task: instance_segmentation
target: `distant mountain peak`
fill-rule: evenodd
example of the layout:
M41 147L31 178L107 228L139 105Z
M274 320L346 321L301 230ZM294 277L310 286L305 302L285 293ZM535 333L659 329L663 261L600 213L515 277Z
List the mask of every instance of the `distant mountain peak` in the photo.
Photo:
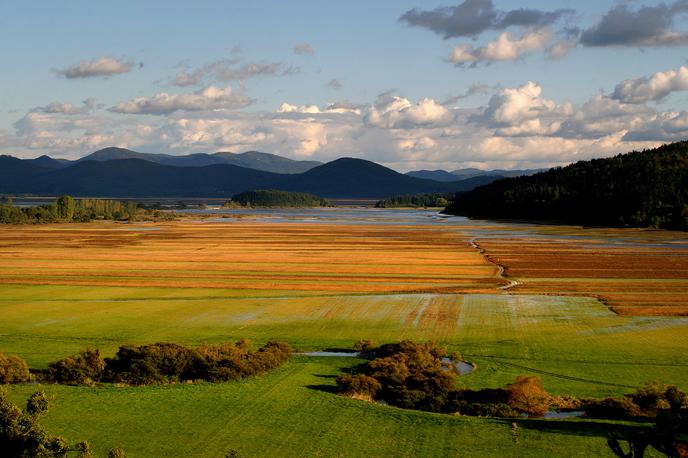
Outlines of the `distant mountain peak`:
M209 165L222 164L233 165L241 167L275 173L289 174L302 173L322 163L314 161L297 161L274 154L255 151L248 151L243 153L219 152L211 154L207 153L196 153L180 155L144 153L114 146L101 149L81 158L76 162L91 161L103 161L134 158L165 165L181 167L201 167Z

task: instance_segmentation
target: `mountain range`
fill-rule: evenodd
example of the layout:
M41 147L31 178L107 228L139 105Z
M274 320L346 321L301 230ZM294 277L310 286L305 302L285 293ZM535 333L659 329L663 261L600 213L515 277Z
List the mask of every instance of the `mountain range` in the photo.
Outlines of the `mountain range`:
M46 196L66 194L77 196L107 197L229 197L240 192L256 189L273 189L308 193L331 198L382 198L401 194L463 192L496 180L499 176L479 176L452 182L444 182L405 175L370 161L351 158L343 158L324 164L313 165L265 153L252 152L240 154L222 153L181 156L151 155L118 148L106 148L76 161L62 161L45 156L29 160L23 160L8 156L0 156L0 193L42 195ZM204 160L230 159L252 165L252 167L235 165L224 162L201 165ZM279 173L256 169L258 163L263 165L291 171ZM309 167L304 172L293 173L294 167Z
M242 153L220 152L211 154L203 153L175 156L176 155L142 153L118 147L107 147L74 161L55 159L45 155L30 161L34 164L50 168L63 168L76 163L90 161L104 162L105 161L127 159L138 159L165 165L183 167L200 167L218 164L225 164L282 174L293 174L302 173L323 163L315 161L297 161L273 154L254 151L250 151Z
M448 182L467 179L482 176L498 176L505 177L530 176L547 169L533 169L511 170L495 169L497 170L483 170L475 168L465 168L451 171L441 170L419 170L406 172L406 175L418 178L429 179L437 181Z

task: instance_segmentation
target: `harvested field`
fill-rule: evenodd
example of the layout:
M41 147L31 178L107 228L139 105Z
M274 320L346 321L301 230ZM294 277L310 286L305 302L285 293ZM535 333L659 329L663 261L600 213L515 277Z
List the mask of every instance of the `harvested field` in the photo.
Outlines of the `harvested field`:
M574 243L568 238L491 237L480 239L478 243L491 261L504 267L506 276L518 282L516 286L510 289L510 293L566 295L587 295L599 298L618 314L645 316L688 316L688 243L675 243L671 245L658 241L654 243L620 243L615 247L607 241L600 241L593 238L579 237ZM683 234L677 233L677 241L686 240Z
M489 292L503 282L496 277L497 269L474 250L465 238L455 232L425 227L396 227L389 229L367 226L310 225L268 223L246 224L186 223L155 224L156 231L126 231L126 225L110 223L80 225L76 224L26 227L6 227L0 235L0 283L50 285L216 288L364 293L368 292L449 291L457 293Z
M166 341L194 345L250 338L257 346L269 340L285 340L300 351L348 348L362 337L382 343L403 339L432 340L460 352L478 368L458 381L468 388L502 387L521 374L538 375L552 394L599 397L623 394L653 379L687 388L688 318L681 317L687 310L686 240L666 232L620 231L498 223L362 224L264 222L248 219L219 222L176 222L132 225L111 223L2 227L0 242L0 352L23 356L34 369L90 346L112 355L120 345ZM348 456L393 456L403 443L405 456L522 456L526 446L529 456L566 456L573 448L585 457L608 454L603 424L585 421L592 437L542 430L522 430L521 446L512 446L510 422L405 411L335 396L332 392L335 377L358 360L347 358L316 358L300 356L274 373L241 382L128 388L47 386L56 403L44 420L52 432L90 441L101 456L113 445L122 444L131 456L221 456L231 447L246 456L333 456L345 449ZM22 403L34 386L13 386L11 394ZM515 279L519 283L504 290L499 289ZM496 263L506 266L506 278ZM473 245L474 240L491 260Z

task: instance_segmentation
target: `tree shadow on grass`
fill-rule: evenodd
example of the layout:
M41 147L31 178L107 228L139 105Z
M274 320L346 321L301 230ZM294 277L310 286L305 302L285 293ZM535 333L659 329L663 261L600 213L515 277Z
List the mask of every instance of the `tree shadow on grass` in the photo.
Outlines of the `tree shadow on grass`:
M623 424L600 421L574 420L548 420L526 419L499 419L498 422L510 425L515 424L521 428L535 430L547 433L563 434L580 436L610 438L610 437L625 438L629 437L636 433L650 429L650 425L645 426L642 422L636 425L632 424Z
M343 353L351 353L352 357L356 356L356 351L350 348L330 347L323 349L324 352Z
M316 391L325 392L331 394L337 394L338 392L338 387L335 385L316 384L312 384L310 385L305 385L305 388Z

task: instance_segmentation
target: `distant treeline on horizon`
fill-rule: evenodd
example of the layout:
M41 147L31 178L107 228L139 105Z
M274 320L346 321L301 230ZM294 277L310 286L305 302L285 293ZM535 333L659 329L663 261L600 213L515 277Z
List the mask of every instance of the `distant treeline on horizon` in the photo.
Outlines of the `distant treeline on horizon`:
M21 207L14 206L12 198L3 197L0 201L0 224L36 224L62 222L86 222L98 219L120 221L132 221L140 219L152 220L168 219L173 218L174 214L141 208L133 201L126 202L104 199L75 199L67 195L56 198L51 204Z

